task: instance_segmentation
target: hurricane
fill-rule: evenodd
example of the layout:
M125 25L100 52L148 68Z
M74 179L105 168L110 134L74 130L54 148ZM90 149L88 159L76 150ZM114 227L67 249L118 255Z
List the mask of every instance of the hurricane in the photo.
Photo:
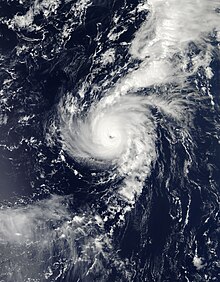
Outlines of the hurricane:
M0 15L4 27L2 33L3 43L0 58L4 65L3 78L0 95L0 123L2 134L0 144L2 171L2 188L0 204L0 262L2 266L0 280L8 282L41 281L95 282L122 281L140 282L145 281L217 281L219 277L219 161L219 98L220 2L215 0L164 0L113 1L85 0L34 0L29 1L10 1L4 1L9 13Z
M187 127L192 118L191 112L196 106L196 101L199 97L199 91L189 83L190 79L202 66L205 70L208 77L213 76L209 67L215 47L210 43L203 44L211 33L218 35L217 23L219 19L217 9L218 5L217 1L211 2L195 3L187 2L176 4L173 0L162 4L162 1L153 1L139 5L139 9L149 9L150 13L147 19L136 33L129 47L130 61L138 59L138 63L131 67L124 76L117 81L115 85L110 85L110 89L106 89L106 82L104 78L96 91L105 93L96 94L90 93L91 100L89 106L81 99L68 97L62 99L58 106L59 128L62 147L64 151L77 161L85 164L92 168L97 168L101 170L109 166L118 176L128 178L126 182L131 183L131 179L139 178L141 184L133 184L133 191L123 186L123 193L131 198L140 193L143 182L157 157L156 141L158 137L156 132L159 123L158 114L170 120L171 127L175 124L184 130L190 141L190 134ZM193 56L187 57L193 39L199 51ZM187 15L194 10L194 17L189 19ZM205 21L200 21L202 13L206 13ZM169 134L172 129L168 127L167 130ZM158 111L154 117L153 111Z

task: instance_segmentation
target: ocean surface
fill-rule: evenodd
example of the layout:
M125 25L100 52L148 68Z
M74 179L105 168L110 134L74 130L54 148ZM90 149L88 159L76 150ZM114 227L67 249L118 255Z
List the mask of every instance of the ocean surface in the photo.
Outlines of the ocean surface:
M72 282L190 282L220 281L220 125L220 0L214 0L61 0L0 0L0 238L0 282L44 282L49 281Z

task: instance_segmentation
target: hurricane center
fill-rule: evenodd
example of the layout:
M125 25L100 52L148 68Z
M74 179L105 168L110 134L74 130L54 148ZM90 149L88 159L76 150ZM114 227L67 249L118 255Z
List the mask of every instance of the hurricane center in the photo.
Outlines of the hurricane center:
M111 116L105 117L103 117L95 120L92 125L92 137L93 143L96 148L96 152L98 156L104 158L108 158L119 157L119 154L125 149L126 143L126 133L123 127L123 124L121 120L114 117L110 115Z

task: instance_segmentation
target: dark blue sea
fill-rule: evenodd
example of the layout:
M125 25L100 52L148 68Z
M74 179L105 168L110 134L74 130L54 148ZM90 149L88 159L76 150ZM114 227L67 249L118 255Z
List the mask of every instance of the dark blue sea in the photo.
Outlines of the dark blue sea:
M191 1L129 0L1 0L0 5L0 234L0 282L44 282L49 281L72 282L189 282L220 281L220 189L220 97L220 29L219 1L203 0L195 5Z

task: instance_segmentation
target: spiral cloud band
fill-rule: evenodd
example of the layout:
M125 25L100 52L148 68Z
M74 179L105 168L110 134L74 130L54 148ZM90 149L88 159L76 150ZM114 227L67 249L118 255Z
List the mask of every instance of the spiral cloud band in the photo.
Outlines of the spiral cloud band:
M136 141L143 138L146 140L146 144L150 142L148 137L152 130L146 126L150 122L146 120L147 110L144 103L144 100L139 97L132 96L128 96L117 99L112 105L106 104L104 100L97 104L96 108L90 110L85 119L78 119L73 117L68 126L62 132L67 150L77 158L83 158L90 162L105 163L118 161L126 154L131 154L131 151L136 152L136 154L143 153L147 148Z
M125 96L109 95L94 103L92 107L85 113L84 109L80 110L79 104L76 99L72 99L72 107L70 107L70 112L62 111L63 107L60 107L60 113L61 121L60 132L63 148L70 156L81 164L88 165L94 169L102 170L111 167L110 171L117 177L125 177L124 184L119 188L120 193L128 200L134 201L134 195L139 195L142 189L143 182L150 171L151 165L156 158L156 152L155 143L157 136L156 130L157 122L152 113L152 109L158 109L162 115L165 115L176 122L180 122L182 116L180 112L182 108L178 103L170 102L162 98L150 96L126 95Z

